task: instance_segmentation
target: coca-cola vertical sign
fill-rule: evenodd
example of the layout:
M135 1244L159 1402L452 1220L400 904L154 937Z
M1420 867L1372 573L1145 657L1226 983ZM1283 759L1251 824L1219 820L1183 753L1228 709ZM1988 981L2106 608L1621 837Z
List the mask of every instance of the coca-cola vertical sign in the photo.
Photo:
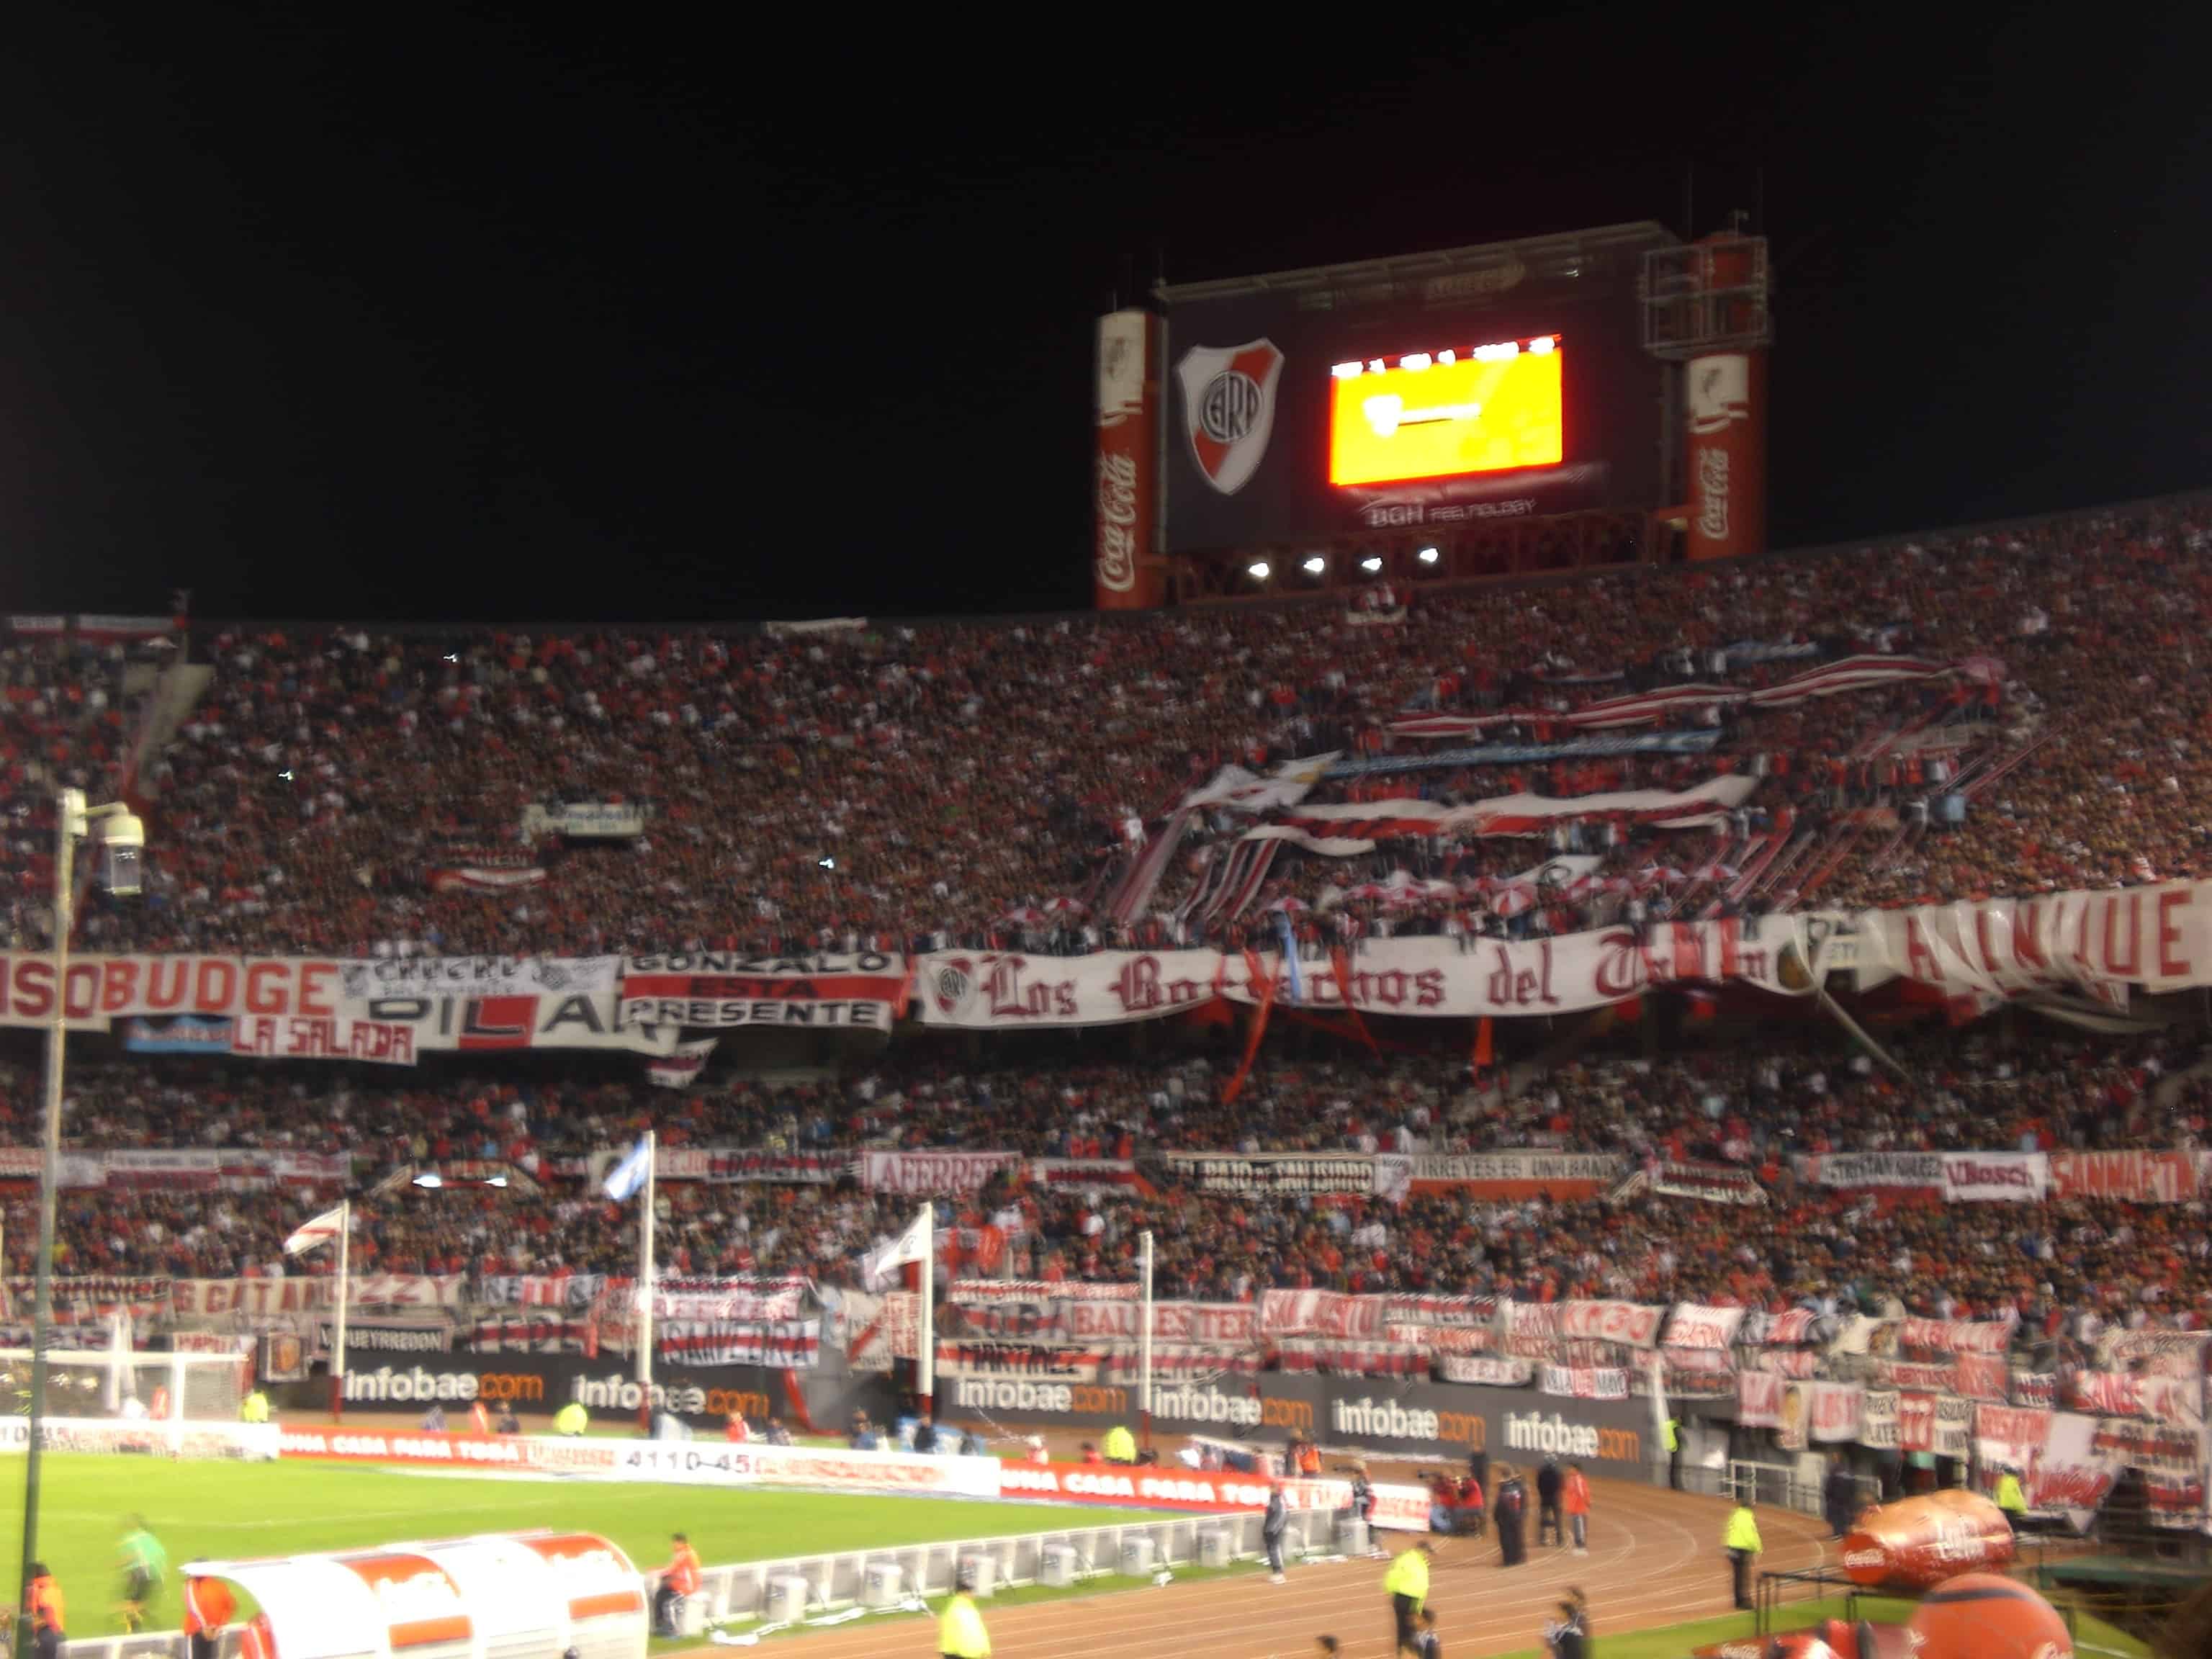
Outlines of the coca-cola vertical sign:
M1761 552L1765 548L1765 352L1752 349L1693 357L1687 365L1687 478L1689 499L1687 550L1691 560L1729 558Z
M1125 309L1103 317L1098 322L1094 565L1096 603L1099 610L1154 608L1161 602L1160 571L1152 554L1158 389L1153 364L1154 320L1144 309Z

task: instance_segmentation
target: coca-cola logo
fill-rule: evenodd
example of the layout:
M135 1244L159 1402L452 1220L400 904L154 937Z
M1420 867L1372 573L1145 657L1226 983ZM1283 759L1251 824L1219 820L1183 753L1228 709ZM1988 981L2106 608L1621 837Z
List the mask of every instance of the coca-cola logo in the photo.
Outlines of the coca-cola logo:
M1136 533L1139 514L1137 459L1133 454L1109 453L1099 454L1095 499L1098 536L1095 573L1100 585L1117 592L1133 588L1135 576Z
M1703 448L1698 455L1697 482L1699 501L1699 529L1703 536L1711 541L1726 541L1730 532L1730 479L1729 452L1717 446Z

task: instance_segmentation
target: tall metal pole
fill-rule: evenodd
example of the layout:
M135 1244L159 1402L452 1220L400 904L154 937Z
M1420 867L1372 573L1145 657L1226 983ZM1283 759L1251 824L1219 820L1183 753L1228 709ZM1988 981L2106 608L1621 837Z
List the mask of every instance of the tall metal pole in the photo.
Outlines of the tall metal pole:
M1152 1447L1153 1293L1154 1288L1153 1233L1148 1229L1140 1235L1140 1281L1141 1298L1139 1332L1140 1364L1140 1424L1145 1447Z
M333 1354L331 1365L332 1391L332 1414L334 1421L342 1419L344 1399L345 1355L349 1288L350 1198L343 1198L340 1208L340 1232Z
M936 1250L933 1200L927 1200L921 1218L924 1224L924 1253L919 1266L919 1351L917 1358L918 1405L921 1413L933 1421L934 1354L933 1308Z
M66 794L57 799L53 925L54 1002L49 1025L46 1109L42 1155L38 1251L34 1269L34 1332L22 1532L21 1593L15 1625L19 1655L30 1659L35 1646L34 1620L30 1615L28 1596L39 1551L37 1534L42 1469L42 1421L45 1410L52 1316L52 1269L55 1240L66 1039L68 967L72 904L72 869L75 844L72 803Z
M653 1430L652 1412L655 1222L657 1146L655 1132L648 1131L646 1137L646 1162L643 1203L641 1213L640 1279L638 1300L636 1378L641 1389L640 1425L649 1434Z

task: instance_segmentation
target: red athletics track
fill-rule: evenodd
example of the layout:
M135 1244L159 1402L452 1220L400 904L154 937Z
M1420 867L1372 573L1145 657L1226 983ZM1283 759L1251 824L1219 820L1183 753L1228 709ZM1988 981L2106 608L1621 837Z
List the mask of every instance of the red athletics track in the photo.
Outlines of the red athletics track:
M1729 1613L1729 1563L1719 1547L1728 1503L1638 1484L1594 1480L1589 1556L1532 1546L1528 1564L1509 1571L1499 1565L1495 1540L1439 1540L1429 1598L1447 1654L1489 1656L1541 1646L1540 1628L1569 1584L1585 1591L1596 1637ZM1079 1656L1080 1659L1312 1659L1316 1635L1336 1634L1346 1659L1390 1659L1389 1613L1381 1584L1385 1562L1365 1560L1293 1568L1279 1587L1259 1573L999 1609L981 1603L996 1659ZM934 1620L915 1618L871 1620L774 1642L791 1644L796 1659L882 1659L934 1654ZM1801 1569L1828 1559L1825 1528L1814 1518L1771 1508L1759 1511L1767 1570ZM699 1649L718 1657L728 1649Z

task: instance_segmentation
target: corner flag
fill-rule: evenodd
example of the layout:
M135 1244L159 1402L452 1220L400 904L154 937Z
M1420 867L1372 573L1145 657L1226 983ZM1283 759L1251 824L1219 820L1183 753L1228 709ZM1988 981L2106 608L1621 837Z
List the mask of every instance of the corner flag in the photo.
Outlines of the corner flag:
M872 1252L863 1260L864 1276L869 1284L883 1282L896 1267L907 1263L927 1261L933 1253L933 1213L926 1208L897 1239Z

